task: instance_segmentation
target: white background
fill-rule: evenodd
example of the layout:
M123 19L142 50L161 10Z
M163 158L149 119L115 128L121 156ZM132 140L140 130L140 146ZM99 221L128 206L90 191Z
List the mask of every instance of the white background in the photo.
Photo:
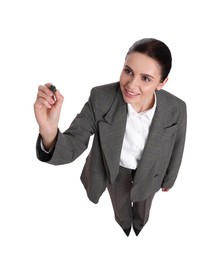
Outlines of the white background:
M19 1L1 0L0 5L0 133L0 260L17 259L65 260L74 259L145 259L158 260L209 259L216 260L221 259L220 244L221 223L220 193L220 149L221 145L220 108L220 48L221 44L220 29L221 20L218 0L156 1L118 1L86 0L82 1L54 0ZM173 66L166 89L186 101L188 108L188 130L184 158L176 184L169 193L158 192L153 203L150 220L137 238L132 231L128 238L115 221L107 191L101 198L99 204L95 205L88 200L79 178L88 150L72 164L56 167L37 161L35 154L35 144L38 132L38 127L35 121L33 110L38 85L52 81L65 97L59 128L64 131L87 100L92 87L118 80L127 50L135 41L145 37L155 37L165 42L171 49L173 56Z

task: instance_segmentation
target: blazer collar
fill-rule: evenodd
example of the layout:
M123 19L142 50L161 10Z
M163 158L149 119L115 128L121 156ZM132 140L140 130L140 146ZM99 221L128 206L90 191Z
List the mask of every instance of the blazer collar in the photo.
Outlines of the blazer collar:
M110 124L112 124L113 120L114 120L119 117L120 119L127 111L127 106L125 102L121 93L120 87L119 86L116 92L116 95L112 105L107 113L104 117L105 121Z
M159 91L156 91L157 101L157 106L154 117L158 119L162 127L163 128L167 128L174 124L175 124L172 111L173 107L172 106L166 97L164 89Z
M159 90L161 91L156 91L157 101L157 106L156 108L154 118L157 113L157 117L160 122L162 127L165 128L169 127L170 125L174 124L171 109L171 107L166 98L163 90ZM123 114L127 113L128 109L126 104L121 93L120 87L119 86L116 92L116 96L112 105L110 109L107 113L104 118L107 123L112 124L113 120L115 119L117 114L118 114L121 118Z

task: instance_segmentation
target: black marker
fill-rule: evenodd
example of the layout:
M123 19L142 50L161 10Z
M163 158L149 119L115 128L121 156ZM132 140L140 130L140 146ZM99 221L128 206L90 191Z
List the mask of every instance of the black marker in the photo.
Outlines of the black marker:
M56 92L56 87L54 85L50 85L49 89L54 93Z

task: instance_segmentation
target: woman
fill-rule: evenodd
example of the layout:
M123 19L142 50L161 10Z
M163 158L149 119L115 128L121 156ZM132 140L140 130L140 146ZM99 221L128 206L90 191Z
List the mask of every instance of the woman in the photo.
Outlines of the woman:
M36 119L39 125L40 132L37 143L37 155L40 160L54 165L58 165L72 162L87 148L90 136L94 135L92 147L85 164L81 176L81 180L87 192L89 198L93 203L98 203L100 197L106 188L108 189L114 210L116 220L128 237L132 226L137 236L148 220L152 200L157 190L167 191L174 185L182 159L185 140L186 126L186 106L183 101L162 89L167 82L172 62L170 50L163 42L155 39L145 38L134 43L127 53L119 82L93 88L89 98L82 110L73 121L68 129L63 133L59 132L58 124L63 98L59 91L51 92L50 84L40 85L34 108Z

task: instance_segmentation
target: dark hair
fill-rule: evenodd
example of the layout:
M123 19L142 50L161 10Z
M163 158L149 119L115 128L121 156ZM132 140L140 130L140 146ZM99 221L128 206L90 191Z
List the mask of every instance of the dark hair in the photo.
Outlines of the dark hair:
M163 82L167 77L171 69L172 65L172 58L171 53L169 49L165 43L156 39L150 38L145 38L135 42L130 48L127 54L128 55L134 52L138 52L144 54L145 54L158 62L161 68L161 81Z

